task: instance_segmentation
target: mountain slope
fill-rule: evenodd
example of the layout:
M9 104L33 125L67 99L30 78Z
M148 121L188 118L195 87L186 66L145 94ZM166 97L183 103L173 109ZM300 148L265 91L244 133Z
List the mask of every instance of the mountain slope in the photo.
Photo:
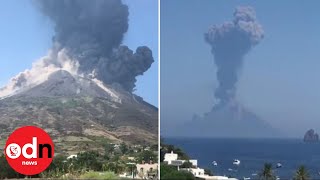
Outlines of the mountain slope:
M15 128L27 125L35 125L46 129L53 138L56 144L61 151L74 151L78 148L85 148L91 144L93 148L98 148L96 141L122 142L123 141L136 144L148 144L157 142L158 116L158 110L153 106L145 102L139 97L125 91L120 88L105 85L101 82L95 79L90 79L71 75L68 71L59 70L49 76L48 80L38 85L26 89L12 96L0 100L0 129L1 127L0 135L5 138L7 134L12 132ZM71 137L72 141L67 143L61 141L70 139ZM66 149L62 146L74 144Z
M175 131L174 136L182 136L203 137L211 137L234 138L271 138L280 137L284 135L265 121L261 119L255 114L242 107L242 106L236 103L233 104L229 103L229 104L214 107L211 111L207 113L202 117L198 116L194 116L192 120L181 125L180 126L180 131Z

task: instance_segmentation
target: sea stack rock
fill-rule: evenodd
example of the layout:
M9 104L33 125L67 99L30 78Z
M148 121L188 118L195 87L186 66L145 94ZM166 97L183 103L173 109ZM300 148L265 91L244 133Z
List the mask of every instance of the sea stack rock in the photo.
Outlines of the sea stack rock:
M304 142L318 142L319 140L319 135L316 133L315 132L313 129L311 129L307 131L304 136Z

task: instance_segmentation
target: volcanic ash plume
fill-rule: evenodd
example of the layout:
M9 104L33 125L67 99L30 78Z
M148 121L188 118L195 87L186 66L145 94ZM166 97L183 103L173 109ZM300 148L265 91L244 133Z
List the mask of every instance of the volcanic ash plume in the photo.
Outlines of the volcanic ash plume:
M32 64L32 68L24 71L13 77L6 86L0 89L0 98L8 96L27 88L30 88L47 80L50 75L54 72L60 70L65 70L69 72L74 75L77 75L79 65L77 61L70 60L68 55L66 54L66 49L62 49L57 52L50 50L47 56L43 57Z
M96 78L107 84L115 84L119 85L124 89L130 92L134 90L136 80L136 76L141 75L148 70L154 61L151 50L147 47L143 46L137 48L135 53L126 46L121 45L124 35L128 29L128 18L129 14L127 5L123 4L120 0L33 0L35 6L47 17L51 20L54 26L55 33L53 37L53 45L49 55L35 63L31 69L21 73L11 80L7 86L0 90L0 97L9 94L14 89L18 89L36 82L34 79L38 76L47 77L42 71L51 72L54 69L68 69L72 66L74 67L70 68L74 70L79 74L87 77ZM61 55L62 51L64 55L62 59ZM50 71L45 70L50 68Z
M217 67L217 78L219 82L219 86L215 92L215 96L219 101L219 105L225 104L233 100L236 92L236 84L238 80L238 73L242 66L244 56L249 52L252 47L256 45L263 39L264 33L261 25L257 22L254 9L251 7L237 7L234 13L234 19L230 22L226 22L221 25L215 25L211 27L205 35L205 41L211 45L211 50L214 56L214 61Z

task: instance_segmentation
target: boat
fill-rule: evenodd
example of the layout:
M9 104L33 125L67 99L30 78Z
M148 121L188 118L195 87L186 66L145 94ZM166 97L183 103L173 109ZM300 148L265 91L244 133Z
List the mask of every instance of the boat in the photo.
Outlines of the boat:
M281 163L277 163L276 166L276 168L281 168L282 166L282 164Z
M228 171L233 172L237 172L239 171L231 168L228 168Z
M241 160L235 159L234 158L233 165L240 165L241 162L239 161Z
M243 177L243 180L250 180L252 178L248 177Z
M213 166L217 166L218 165L216 161L214 161L212 162Z

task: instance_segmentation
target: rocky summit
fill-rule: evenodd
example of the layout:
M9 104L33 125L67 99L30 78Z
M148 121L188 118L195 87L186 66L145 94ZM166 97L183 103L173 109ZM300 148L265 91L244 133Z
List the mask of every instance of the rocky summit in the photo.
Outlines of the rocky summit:
M319 142L319 135L312 129L309 130L305 133L303 141L306 142Z
M62 69L51 74L48 79L40 84L20 90L10 96L5 97L0 100L0 145L4 144L9 134L19 127L28 125L32 125L40 127L46 130L54 140L56 151L72 153L87 149L96 149L103 148L104 143L119 143L123 142L127 143L140 145L157 143L158 119L158 109L146 102L140 97L124 90L116 85L107 85L96 79L92 78L85 78L77 75L73 75Z

